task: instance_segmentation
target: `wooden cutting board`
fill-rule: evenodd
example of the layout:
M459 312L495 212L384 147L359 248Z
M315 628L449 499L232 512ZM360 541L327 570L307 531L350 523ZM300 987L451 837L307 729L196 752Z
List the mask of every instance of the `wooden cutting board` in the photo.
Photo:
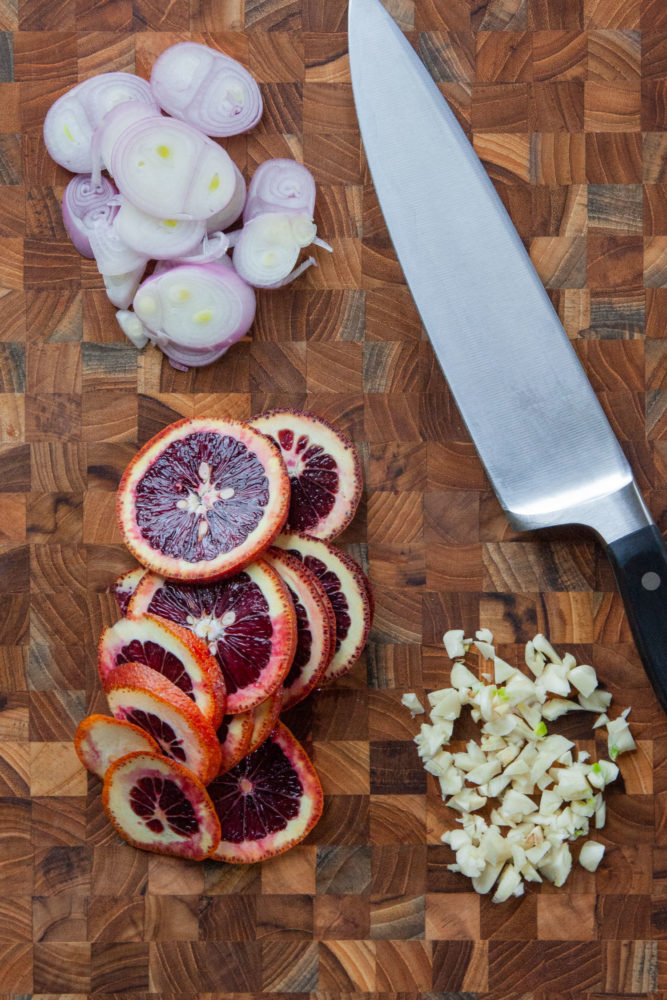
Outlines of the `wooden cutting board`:
M667 997L667 727L637 658L608 564L590 535L514 536L506 524L425 338L392 250L365 169L349 83L343 0L0 0L0 511L0 994L120 994L256 998L521 997ZM311 408L349 431L363 456L366 480L363 508L340 542L368 567L378 602L367 653L348 677L292 713L290 724L311 750L327 796L323 818L307 842L280 858L248 868L181 862L135 851L113 834L100 807L100 785L81 770L70 741L86 712L104 708L95 673L96 638L117 615L107 585L133 563L118 539L113 513L117 479L139 444L183 414L242 416L276 405ZM667 527L667 5L658 0L391 0L388 5L451 100L511 212L663 530ZM124 70L147 76L157 53L188 37L218 46L245 63L261 83L266 113L254 133L231 140L228 148L248 177L266 157L302 159L318 179L318 230L335 249L289 289L261 296L253 333L214 366L185 374L173 370L154 347L140 353L121 336L94 265L76 255L63 229L58 202L68 178L45 153L40 130L49 103L78 81L101 71ZM481 625L491 628L506 657L521 657L521 645L538 630L596 668L620 707L629 705L639 752L621 759L622 780L609 792L604 862L595 876L577 869L564 889L530 885L524 897L496 907L447 870L452 853L439 842L444 809L420 767L412 741L417 725L399 705L402 693L443 686L448 675L440 638L447 627ZM590 737L588 726L575 724L574 736Z

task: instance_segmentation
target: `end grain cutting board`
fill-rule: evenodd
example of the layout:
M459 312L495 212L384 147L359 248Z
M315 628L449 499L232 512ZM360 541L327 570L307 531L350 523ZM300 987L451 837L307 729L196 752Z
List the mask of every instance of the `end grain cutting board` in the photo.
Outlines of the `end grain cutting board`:
M492 999L667 996L667 725L641 669L607 563L590 536L516 537L508 529L439 371L394 257L364 164L349 82L343 0L0 0L0 11L0 715L0 994L218 996L251 1000L467 996ZM290 723L311 751L326 793L324 818L303 846L260 866L196 865L139 853L118 839L102 813L98 783L82 771L70 742L81 717L104 706L94 671L97 634L116 614L107 586L133 563L118 539L113 513L118 477L137 447L170 421L191 414L247 416L277 404L310 408L339 423L355 440L365 461L365 504L342 541L369 569L377 600L376 622L365 657L347 678L293 712ZM659 0L390 0L387 4L454 105L528 246L660 525L667 528L667 5ZM228 144L247 177L268 156L292 156L310 167L318 182L317 224L335 252L285 291L262 295L253 333L210 368L180 374L152 346L140 354L121 335L94 265L78 256L64 233L58 204L68 175L49 160L40 135L50 102L78 81L101 71L128 70L147 76L155 57L172 42L190 38L219 46L243 62L261 83L266 112L257 130ZM417 726L399 705L402 693L442 686L448 674L440 637L448 626L474 627L489 626L508 659L538 630L597 669L619 706L631 705L638 753L621 758L622 778L608 795L607 854L597 874L576 870L564 889L529 886L524 897L496 907L445 868L452 855L439 841L443 808L419 764L412 738Z

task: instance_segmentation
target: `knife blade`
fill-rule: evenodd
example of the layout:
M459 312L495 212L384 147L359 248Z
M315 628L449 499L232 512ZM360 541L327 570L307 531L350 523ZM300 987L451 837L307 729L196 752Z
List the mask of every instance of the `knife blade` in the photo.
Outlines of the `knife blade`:
M663 708L667 711L667 547L639 492L630 467L511 220L475 152L428 71L379 0L350 0L348 18L349 51L353 94L363 142L376 193L403 272L435 352L491 482L512 527L520 531L577 523L593 530L605 545L621 592L640 657Z

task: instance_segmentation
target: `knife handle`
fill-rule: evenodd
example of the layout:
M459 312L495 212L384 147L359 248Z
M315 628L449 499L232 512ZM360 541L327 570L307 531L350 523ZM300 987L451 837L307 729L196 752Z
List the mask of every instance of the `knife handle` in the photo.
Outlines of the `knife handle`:
M650 524L609 544L608 553L620 590L636 645L648 676L661 705L667 712L667 547L656 524Z

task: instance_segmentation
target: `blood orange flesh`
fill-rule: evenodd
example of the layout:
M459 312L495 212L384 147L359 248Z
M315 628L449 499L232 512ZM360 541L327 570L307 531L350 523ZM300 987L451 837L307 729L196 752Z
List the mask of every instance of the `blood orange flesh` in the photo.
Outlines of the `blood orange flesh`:
M297 629L297 645L292 664L283 682L283 709L288 709L302 700L319 684L334 652L335 620L330 602L323 587L315 575L301 560L284 550L272 546L263 557L283 578L288 587L296 611Z
M119 487L117 509L121 532L129 549L142 564L167 577L188 580L216 579L236 571L270 543L285 522L289 500L289 480L279 449L264 435L240 421L199 418L179 421L152 438L137 454L124 473Z
M160 754L160 748L156 741L144 730L130 723L100 714L93 714L83 719L77 729L74 742L76 752L84 766L102 780L110 765L119 758L133 752L146 751Z
M219 773L223 773L231 768L241 760L250 750L250 744L253 728L252 712L248 712L237 715L225 715L216 733L221 749L221 761Z
M159 755L145 752L137 752L121 757L107 771L103 791L103 806L111 822L119 834L134 846L159 853L201 860L209 856L219 842L220 828L217 816L204 786L188 769L177 763Z
M296 615L286 586L276 571L262 559L257 559L237 574L215 582L193 584L166 579L154 573L147 573L130 602L130 614L137 615L147 612L169 620L190 631L206 644L211 655L215 657L224 677L227 694L226 713L235 714L247 711L267 698L281 683L291 664L296 646Z
M324 540L313 538L302 533L281 534L276 540L275 546L284 549L302 561L316 576L322 585L333 608L336 624L335 649L333 656L322 677L322 682L327 682L346 673L354 664L363 650L372 622L372 604L370 598L370 585L364 573L354 559Z
M147 572L144 567L140 567L127 572L116 579L110 589L116 599L121 614L125 616L130 599L143 575Z
M256 862L286 851L304 838L315 825L322 812L322 789L316 773L304 750L282 723L278 723L268 739L256 750L245 758L230 771L216 778L207 788L221 825L221 841L212 855L214 859L235 863Z
M251 711L252 726L247 753L252 753L266 740L273 731L277 723L283 704L283 691L281 686L267 699Z
M221 761L220 745L214 730L193 702L167 679L144 665L128 663L118 667L111 675L106 691L109 706L115 718L132 723L147 732L158 744L162 753L187 767L206 785L218 772Z
M342 533L354 516L362 493L362 479L360 462L354 446L347 437L322 418L314 414L288 409L268 411L253 418L252 425L275 441L283 454L290 480L291 493L289 511L284 531L303 531L320 538L331 539Z
M226 694L224 680L219 666L203 641L186 628L152 615L137 615L121 619L103 631L98 648L98 667L101 680L105 689L116 668L130 662L143 664L169 680L194 702L208 721L215 727L220 723L226 707Z

